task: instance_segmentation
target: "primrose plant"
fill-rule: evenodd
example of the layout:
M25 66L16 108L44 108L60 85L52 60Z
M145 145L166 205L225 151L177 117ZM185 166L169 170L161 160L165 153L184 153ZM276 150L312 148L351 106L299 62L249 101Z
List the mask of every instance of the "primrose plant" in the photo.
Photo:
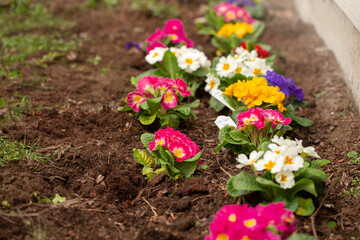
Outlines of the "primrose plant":
M146 133L141 136L141 140L146 149L134 149L134 155L135 160L144 166L142 172L147 178L149 180L156 175L162 172L166 172L168 176L173 179L182 178L188 178L195 172L197 165L204 169L208 168L200 161L201 152L197 144L180 132L168 127L168 128L159 130L154 134Z
M286 131L292 128L288 126L292 120L289 118L285 118L279 111L270 109L264 110L260 108L251 108L247 111L239 114L237 117L238 122L236 128L232 126L227 125L220 129L219 136L218 136L220 143L215 150L217 154L222 147L232 150L235 154L244 153L248 154L254 150L260 151L262 147L267 145L274 135L281 136L286 133Z
M141 124L146 125L150 125L158 118L160 121L161 126L167 126L178 127L180 123L180 119L187 119L191 117L196 120L196 116L192 109L199 106L200 102L199 99L189 104L181 103L184 97L188 97L190 93L185 82L181 79L176 79L176 80L154 76L145 76L138 82L136 91L129 93L125 101L129 105L118 109L121 111L134 111Z
M248 11L238 6L228 3L223 3L216 6L212 9L208 7L206 15L206 26L202 23L197 23L200 29L199 33L212 36L211 42L218 50L220 54L223 53L228 54L237 47L239 47L242 42L248 40L257 41L260 36L263 32L265 28L265 24L261 21L253 19Z
M258 205L254 208L248 207L248 204L240 205L225 205L215 215L213 222L210 223L210 235L206 236L204 240L238 240L263 239L280 240L284 239L291 240L295 239L302 240L313 240L316 238L302 234L296 233L296 218L292 211L290 211L284 208L284 202L280 202L278 203L271 203L267 205Z
M275 135L267 146L263 144L260 151L253 150L249 156L242 154L238 155L237 160L240 163L236 166L241 169L249 165L255 174L252 174L242 171L228 180L227 187L229 193L232 197L236 197L248 194L254 192L260 192L265 202L275 202L284 201L287 208L299 215L308 216L312 214L315 209L312 198L305 198L303 194L305 192L317 197L322 189L321 181L327 179L329 175L318 169L330 162L327 160L317 160L311 161L308 157L320 158L313 147L303 147L301 140L292 140L283 138ZM262 173L261 178L258 173Z

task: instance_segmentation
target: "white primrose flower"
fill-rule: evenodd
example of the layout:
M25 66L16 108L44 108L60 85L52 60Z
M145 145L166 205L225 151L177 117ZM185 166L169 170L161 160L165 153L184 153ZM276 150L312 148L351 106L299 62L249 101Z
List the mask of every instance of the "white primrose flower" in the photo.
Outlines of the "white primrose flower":
M295 184L294 176L293 172L289 171L280 171L282 172L278 172L275 176L275 181L280 184L280 187L284 189L288 189L293 187Z
M231 77L235 75L235 70L237 66L232 56L227 56L229 57L221 57L218 64L217 63L216 68L217 74L221 77Z
M170 46L170 50L177 58L181 56L185 51L181 50L181 48L171 47Z
M210 92L212 90L213 90L217 89L220 84L220 79L218 78L214 75L210 73L209 74L208 72L207 77L205 81L208 84L205 87L205 91Z
M145 56L145 59L148 63L152 65L163 60L164 54L168 49L169 48L165 48L157 47L153 49Z
M255 164L258 159L262 156L264 152L262 151L256 152L258 151L252 151L249 156L249 158L244 154L239 154L237 158L236 159L240 164L239 163L236 167L240 169L247 165L251 165Z
M278 155L275 153L271 151L266 151L263 157L263 159L258 160L254 165L256 171L269 170L272 174L280 172L282 168L284 161L284 159L282 155Z
M200 68L200 66L199 55L195 53L191 52L186 52L188 53L185 53L177 59L179 67L189 73L193 72Z
M284 137L278 137L276 134L271 140L271 142L273 142L279 145L279 146L283 146L283 145L296 147L298 145L296 141L288 139L284 139Z
M320 158L320 156L316 153L315 148L311 146L307 147L304 148L302 144L302 140L299 140L295 139L295 141L296 141L299 148L299 153L305 153L306 155L318 158Z
M205 68L206 69L210 69L211 65L211 61L208 59L204 53L198 50L197 49L198 53L199 59L201 67Z
M249 61L253 61L258 58L258 55L255 49L250 52L247 50L241 47L239 47L235 49L235 54L234 59L238 62Z
M266 75L267 70L268 71L272 71L272 68L268 65L266 63L266 59L257 58L253 61L246 61L245 63L247 66L248 67L246 72L244 72L244 75L248 77L251 76L251 77L259 75Z
M303 167L304 165L304 159L299 155L298 154L298 148L296 147L290 147L286 149L282 155L284 159L284 164L283 162L282 170L286 171L287 170L292 171L296 171Z

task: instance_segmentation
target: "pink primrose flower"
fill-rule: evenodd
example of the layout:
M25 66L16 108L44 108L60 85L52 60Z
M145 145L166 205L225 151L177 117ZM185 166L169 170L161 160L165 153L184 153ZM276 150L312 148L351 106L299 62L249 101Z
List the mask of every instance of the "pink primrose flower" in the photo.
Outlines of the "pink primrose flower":
M187 159L191 158L191 154L190 150L186 144L184 142L180 141L177 140L170 143L168 149L169 147L169 151L173 153L173 154L176 158L176 161L181 162L186 159Z
M157 47L163 48L167 48L165 45L160 42L154 42L152 43L151 43L147 49L147 54L149 54L149 52Z
M235 6L230 3L225 3L227 2L219 4L214 7L214 12L215 10L216 15L221 16L223 16L225 12L232 8L234 7L232 6Z
M182 42L186 42L187 38L185 33L173 33L169 34L171 42L176 44Z
M163 31L160 30L162 29L157 28L154 33L149 36L146 40L148 42L157 42L161 41L165 36L166 38L167 33L166 35Z
M164 27L163 28L163 32L166 34L175 34L180 35L184 33L184 27L181 21L182 20L176 19L171 19L166 22Z
M262 113L263 118L267 121L272 123L272 127L275 128L277 124L287 125L290 124L291 120L291 118L284 118L281 112L280 112L276 110L266 109L268 110L262 110L261 115Z
M191 93L192 92L187 89L187 85L185 81L182 79L178 78L177 80L176 78L176 83L174 87L181 93L179 94L183 97L187 97L190 96Z
M257 127L259 131L260 130L265 126L265 124L264 119L261 113L261 110L263 109L257 108L249 108L248 112L244 112L239 114L237 118L239 119L238 124L236 128L237 129L245 130L245 128L249 125L253 125Z
M170 109L175 108L178 104L178 97L173 89L169 88L162 94L162 98L161 105L164 109Z
M263 239L272 240L278 240L285 239L295 231L295 219L293 213L284 208L284 203L272 203L264 207L260 205L254 208L249 208L247 204L243 205L225 205L217 212L213 221L209 227L210 231L210 235L206 236L205 240L233 240L246 239L265 240ZM268 225L274 225L277 229L280 235L278 235L266 229L270 226ZM277 227L284 225L283 223L288 227L283 228ZM290 221L292 225L286 225L286 223Z
M159 81L157 76L143 76L145 77L141 78L137 84L137 88L136 91L141 94L143 94L150 98L153 96L155 88L154 89L155 84Z
M191 39L187 38L185 41L187 48L193 48L194 46L194 41Z
M140 108L140 104L146 101L146 98L141 94L137 92L132 92L128 94L127 99L127 100L129 107L133 108L134 113L135 112L139 112Z

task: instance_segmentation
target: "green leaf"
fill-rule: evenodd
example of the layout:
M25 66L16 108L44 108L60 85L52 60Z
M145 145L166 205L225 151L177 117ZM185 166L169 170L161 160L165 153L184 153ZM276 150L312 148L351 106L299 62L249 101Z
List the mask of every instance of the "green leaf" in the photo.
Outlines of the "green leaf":
M182 177L186 179L187 178L188 178L195 172L198 162L199 161L194 161L190 162L186 161L178 162L176 160L174 166L179 170Z
M288 117L292 119L293 119L294 113L294 106L293 108L292 104L289 104L284 107L286 107L286 111L285 111L282 113L284 117L284 118L288 118Z
M157 98L148 98L147 97L146 102L148 106L147 110L148 110L151 115L156 114L157 111L161 109L161 105L160 103L162 99L163 98L159 97ZM141 107L143 108L142 105Z
M215 149L215 152L218 154L220 152L221 148L228 144L229 143L225 140L223 141L218 145L217 146Z
M204 170L208 169L208 165L203 164L199 164L199 167Z
M53 204L58 204L63 202L66 201L66 197L62 197L57 193L56 192L54 199L52 199Z
M313 126L314 122L312 120L302 117L294 115L292 119L297 123L302 126L305 127L309 127Z
M163 147L162 146L158 146L158 149L160 153L162 160L163 160L171 165L174 165L174 157L173 159L171 152L170 155L168 154L167 153Z
M202 154L202 152L197 153L195 156L194 156L191 158L185 160L182 162L198 162Z
M291 236L286 239L287 240L318 240L314 237L306 234L297 233L293 233Z
M190 85L190 89L189 90L191 91L191 95L189 96L194 97L195 97L195 94L197 90L203 83L204 82L194 82L196 81L192 82Z
M355 151L351 151L349 152L348 152L347 156L350 158L354 159L358 158L359 154L359 153ZM1 102L0 105L1 107Z
M150 133L145 133L141 135L140 139L144 146L148 149L149 147L149 142L154 142L155 140L155 135Z
M180 119L178 115L174 114L168 114L164 116L160 119L160 123L162 127L164 126L168 126L173 128L177 128L178 127L180 123Z
M167 50L164 55L163 59L163 63L164 67L170 75L171 80L176 78L176 74L180 69L178 65L176 56L169 50Z
M279 185L272 181L264 178L258 177L257 176L256 181L259 183L265 186L278 188L281 189L280 185Z
M214 111L219 112L223 109L224 109L225 105L223 104L215 98L212 96L211 96L209 101L209 105Z
M139 118L140 123L144 125L148 125L152 124L155 120L156 118L156 114L154 114L150 116L143 115L142 114Z
M218 136L219 142L222 143L225 139L226 141L226 135L231 131L235 128L234 127L228 125L224 126L224 127L220 129Z
M128 106L124 106L122 107L118 107L118 109L116 110L123 112L130 111L134 109Z
M306 178L311 179L317 181L321 181L326 180L329 176L321 170L316 169L312 168L307 168L305 172L303 173L302 178Z
M212 62L212 68L216 68L216 66L219 62L220 61L220 57L215 57Z
M289 195L294 195L300 191L304 191L308 192L312 194L316 197L317 197L317 194L313 180L304 178L303 178L296 182L294 187L288 190Z
M274 198L273 202L285 202L285 208L294 212L295 212L298 207L299 203L299 197L297 196L288 196L283 193L283 192L280 194L276 194L278 195Z
M200 103L200 101L201 100L197 99L196 100L189 104L188 105L192 108L194 108L199 107Z
M207 73L208 75L208 70L204 68L199 68L199 69L189 74L196 77L206 77Z
M257 21L253 24L254 32L251 34L250 39L251 39L255 41L259 40L258 39L264 31L265 29L265 23L261 21Z
M237 175L230 177L234 179L233 182L233 186L236 190L255 191L262 191L264 190L261 184L256 181L256 176L252 174L248 173L244 171L242 171Z
M186 116L190 116L191 107L189 105L179 104L181 105L177 105L174 110L177 111Z
M144 166L148 166L149 167L155 164L153 157L145 150L139 149L134 148L133 151L134 151L133 156L135 160Z
M233 140L241 142L250 142L250 141L247 135L245 134L240 130L239 130L236 129L231 131L230 130L229 135Z
M309 216L314 212L315 208L313 202L314 201L310 198L306 199L300 197L299 200L299 204L297 209L295 213L298 215L303 216Z

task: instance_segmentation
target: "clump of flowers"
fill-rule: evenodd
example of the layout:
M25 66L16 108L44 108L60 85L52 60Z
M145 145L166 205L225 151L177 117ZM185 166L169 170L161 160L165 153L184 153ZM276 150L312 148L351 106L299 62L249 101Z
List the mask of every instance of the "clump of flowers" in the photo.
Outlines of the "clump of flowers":
M244 22L240 23L238 22L234 24L232 23L228 23L222 26L218 32L217 31L217 36L219 37L223 36L228 38L232 36L233 34L239 38L243 38L244 36L248 34L252 34L254 31L254 30L253 26Z
M165 47L157 47L153 49L146 55L145 59L148 63L153 65L157 63L161 63L163 60L166 51L170 50L171 53L175 55L178 67L187 73L192 73L202 68L205 69L209 69L211 64L211 63L203 52L197 49L193 48L187 48L185 45L180 47L173 47L169 48Z
M176 127L180 124L180 119L187 119L191 116L195 119L197 115L190 109L199 106L199 99L190 104L182 104L181 101L184 97L188 97L190 93L185 82L179 78L175 80L171 79L154 76L146 76L141 78L139 82L137 82L137 88L135 92L129 93L126 99L128 106L120 109L120 110L125 111L133 110L139 117L140 122L144 125L148 125L154 122L156 118L159 118L162 126L172 126Z
M269 109L265 110L260 108L250 108L248 111L240 113L237 117L238 122L236 128L230 126L226 126L221 129L219 133L219 138L220 142L215 151L218 153L222 147L232 150L235 154L244 153L249 153L254 150L261 150L261 144L265 141L270 141L274 135L281 136L288 130L292 128L288 126L292 120L289 118L285 118L280 111Z
M226 22L235 21L241 21L245 22L249 24L256 22L256 20L252 18L249 12L244 9L240 7L227 2L216 5L214 8L216 15L224 17L224 18Z
M143 174L147 176L148 180L161 172L167 172L168 176L174 179L181 177L186 178L190 177L195 171L198 165L205 170L207 166L200 161L201 153L199 146L184 134L169 127L168 128L159 130L154 134L146 133L141 136L141 140L147 150L139 149L134 149L134 156L135 160L144 166L143 170Z
M156 31L147 38L146 41L150 43L150 45L147 52L151 51L149 49L153 49L154 47L164 43L167 46L174 46L180 44L184 44L188 47L191 48L195 45L194 44L193 40L187 38L187 34L184 30L184 27L180 19L171 19L166 22L164 27L162 28L164 29L157 28Z
M210 223L210 235L206 236L204 240L237 240L241 239L246 240L252 239L263 240L267 239L276 240L286 239L296 231L296 218L292 211L290 211L284 208L285 202L280 202L278 203L271 203L267 205L258 205L254 208L249 207L247 204L241 205L225 205L217 212L212 223Z
M279 87L280 91L284 93L286 97L287 96L292 96L298 100L300 102L304 101L304 94L302 89L296 86L296 85L290 78L286 78L282 75L277 73L274 71L267 71L267 74L264 76L268 82L269 86L275 86Z
M262 47L262 46L258 44L254 44L253 42L249 41L245 41L241 43L240 46L241 47L246 50L250 52L253 50L255 50L257 52L257 56L260 58L267 58L269 55L269 51L268 51ZM237 49L233 50L236 51L236 50Z
M198 77L205 77L210 67L211 63L203 52L199 50L192 48L187 48L186 46L176 47L172 47L168 48L165 46L159 46L149 51L145 58L146 61L151 64L156 66L156 69L148 70L153 74L164 77L172 78L179 77L185 80L191 90L191 96L195 96L195 92L202 82L197 82L196 79Z
M237 101L241 101L249 108L256 106L261 106L264 108L277 105L278 110L281 112L287 109L282 104L285 97L284 93L280 92L279 87L275 86L269 86L265 78L261 77L255 77L249 81L239 81L227 87L224 92L225 95L231 98L235 97Z
M255 150L251 152L249 157L244 154L238 155L237 160L239 163L236 167L241 168L250 165L254 172L264 172L263 176L261 177L242 171L237 175L230 178L227 185L230 195L236 197L256 191L260 192L265 201L271 202L275 200L286 201L286 207L296 212L296 214L306 216L311 215L314 210L313 202L311 198L306 199L301 197L301 192L305 191L317 197L321 190L321 181L326 180L329 176L317 168L319 168L329 163L329 160L319 160L311 161L308 157L320 158L313 147L303 147L301 140L292 140L281 137L275 135L270 142L264 141L259 151ZM247 186L245 183L252 182Z

